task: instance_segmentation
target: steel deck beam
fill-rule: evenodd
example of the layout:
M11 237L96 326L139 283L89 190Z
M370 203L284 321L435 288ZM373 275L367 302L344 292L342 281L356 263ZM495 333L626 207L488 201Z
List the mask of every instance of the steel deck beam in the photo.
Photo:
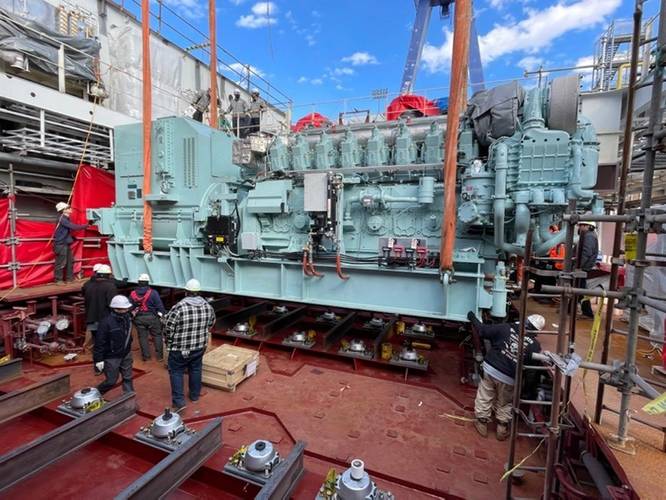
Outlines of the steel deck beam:
M20 376L22 369L22 358L16 358L1 364L0 365L0 383L3 383L9 380L11 380Z
M222 418L218 417L203 429L199 431L181 447L172 452L142 476L115 497L116 500L137 499L149 498L154 499L161 499L174 490L188 478L222 446Z
M0 424L40 407L49 402L64 396L70 392L70 381L69 374L61 374L36 383L22 389L5 394L0 397Z
M299 481L303 474L304 470L303 459L306 443L302 441L297 441L292 450L284 461L277 468L261 489L254 500L285 500L290 498L292 491Z
M0 492L24 479L36 473L72 452L101 437L134 415L137 408L135 393L125 394L117 400L106 404L99 410L75 419L27 444L0 457Z

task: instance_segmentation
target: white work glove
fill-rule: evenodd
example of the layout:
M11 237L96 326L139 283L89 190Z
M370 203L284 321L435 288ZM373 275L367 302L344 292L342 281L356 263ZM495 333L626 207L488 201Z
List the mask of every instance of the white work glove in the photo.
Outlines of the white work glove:
M104 370L104 361L100 362L95 363L95 366L98 371L101 372Z

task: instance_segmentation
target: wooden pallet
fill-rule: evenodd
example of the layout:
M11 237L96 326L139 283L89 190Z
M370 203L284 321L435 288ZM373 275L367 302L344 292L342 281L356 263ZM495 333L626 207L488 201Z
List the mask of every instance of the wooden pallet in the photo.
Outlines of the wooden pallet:
M234 392L239 384L247 378L252 376L256 373L259 363L259 355L258 351L226 344L221 346L206 353L203 359L203 367L202 380L205 385L224 390Z

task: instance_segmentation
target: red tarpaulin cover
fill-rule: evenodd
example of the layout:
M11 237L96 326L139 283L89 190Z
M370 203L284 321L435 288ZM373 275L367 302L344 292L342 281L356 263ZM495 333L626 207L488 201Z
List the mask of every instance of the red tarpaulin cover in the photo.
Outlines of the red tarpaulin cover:
M397 120L404 111L411 110L418 110L425 116L434 116L440 114L440 110L434 102L422 96L412 95L401 95L392 101L387 108L386 114L387 120Z
M304 116L297 121L295 125L292 126L292 132L298 132L307 128L322 128L327 126L332 123L328 118L318 113L314 112Z
M18 273L18 286L24 288L53 281L53 266L54 256L51 242L43 241L20 241L24 239L51 239L55 230L56 222L38 222L17 218L16 227L16 235L20 242L16 249L16 260L21 263ZM86 224L86 208L108 207L115 201L114 178L110 173L88 165L82 165L74 185L71 203L73 210L71 220L78 224ZM73 252L75 261L74 272L80 272L83 262L85 275L90 275L92 265L96 263L108 263L106 244L106 238L102 238L100 248L85 247L80 239L73 244ZM1 199L0 204L0 239L5 240L10 237L9 210L9 199ZM3 267L0 271L0 289L13 288L11 270ZM0 263L7 264L11 261L11 245L0 245ZM74 238L91 237L100 237L99 233L93 230L75 231ZM50 264L38 264L48 262Z

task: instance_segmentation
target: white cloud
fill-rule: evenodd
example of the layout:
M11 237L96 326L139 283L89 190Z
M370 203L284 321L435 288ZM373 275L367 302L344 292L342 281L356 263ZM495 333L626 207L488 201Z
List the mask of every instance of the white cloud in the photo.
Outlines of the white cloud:
M208 15L208 4L202 0L164 0L164 4L170 7L184 17L191 19L198 19Z
M254 4L251 10L255 16L268 16L273 15L278 13L278 9L275 3L271 1L264 1L262 2L258 2Z
M308 45L309 46L313 46L316 44L316 40L314 36L310 34L309 34L305 36L305 39Z
M321 85L323 84L323 80L321 78L317 78L310 80L310 82L313 85Z
M314 9L311 13L312 17L317 18L321 18L321 13L319 11L315 10Z
M355 72L352 68L344 67L340 68L335 68L332 72L336 75L353 75Z
M302 76L297 80L297 83L301 84L308 83L309 81L308 77Z
M237 6L238 6L245 2L247 0L230 0L231 3Z
M526 8L527 17L514 24L505 26L496 24L492 30L479 38L480 48L484 64L503 56L515 52L534 54L547 47L554 41L566 33L591 28L600 24L621 5L621 0L578 0L572 3L559 0L554 4L541 10ZM423 48L422 61L427 71L433 73L448 69L450 64L453 41L453 35L449 29L444 29L444 43L438 47L428 44Z
M236 22L237 26L242 28L255 29L277 24L277 20L274 16L278 13L278 8L273 1L263 1L254 4L251 9L251 13L240 17Z
M367 52L356 52L351 55L346 57L343 57L341 61L344 62L350 63L354 66L374 64L378 64L377 58L373 55Z
M240 63L233 63L229 65L229 67L224 69L227 72L233 72L240 80L239 74L246 78L248 66L250 71L250 78L256 75L262 77L266 76L265 72L255 66L251 65L244 65Z
M540 57L531 56L527 56L518 61L518 66L526 71L535 71L544 64L544 59Z

